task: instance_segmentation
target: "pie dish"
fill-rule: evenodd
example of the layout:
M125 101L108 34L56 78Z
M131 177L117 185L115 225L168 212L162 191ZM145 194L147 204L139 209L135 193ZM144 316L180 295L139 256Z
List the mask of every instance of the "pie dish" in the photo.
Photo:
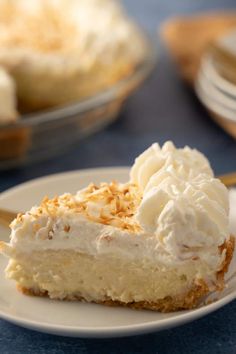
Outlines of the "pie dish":
M51 157L74 146L83 138L95 132L116 119L126 99L147 77L156 63L156 52L155 45L145 33L129 19L116 1L78 0L67 1L63 0L23 1L12 2L1 0L0 5L0 69L8 79L11 89L0 81L0 97L7 97L4 110L0 112L0 170L12 168ZM76 22L72 38L68 42L68 27L70 21ZM77 26L81 26L81 31L78 35L78 47L75 51ZM86 23L82 19L87 17L91 20ZM26 31L26 26L32 27L32 31ZM57 47L55 43L62 41L61 46ZM6 115L5 109L11 114ZM80 11L73 12L75 8Z
M44 296L48 296L53 299L77 300L168 312L196 307L204 297L213 291L223 290L225 285L224 277L232 258L234 247L234 237L230 236L228 214L229 210L227 188L215 177L207 160L200 152L189 148L177 149L171 142L167 142L161 149L158 144L154 144L136 159L130 173L130 180L126 183L104 183L99 186L92 184L74 194L67 193L52 199L45 198L40 205L32 208L24 214L20 214L11 225L12 230L10 243L1 242L1 252L10 258L6 273L8 278L16 280L18 287L23 293Z

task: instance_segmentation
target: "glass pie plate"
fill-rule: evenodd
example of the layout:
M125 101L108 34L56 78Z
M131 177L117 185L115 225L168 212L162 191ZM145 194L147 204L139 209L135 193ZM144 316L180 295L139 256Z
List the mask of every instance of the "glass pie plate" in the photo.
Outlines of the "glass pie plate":
M0 170L8 169L51 157L73 146L81 139L101 129L111 122L115 120L126 100L134 90L138 88L154 67L156 60L156 47L147 34L141 32L145 46L145 52L141 62L137 65L129 76L117 82L112 86L107 89L81 101L76 102L65 106L30 114L22 115L20 120L15 123L5 125L0 127Z

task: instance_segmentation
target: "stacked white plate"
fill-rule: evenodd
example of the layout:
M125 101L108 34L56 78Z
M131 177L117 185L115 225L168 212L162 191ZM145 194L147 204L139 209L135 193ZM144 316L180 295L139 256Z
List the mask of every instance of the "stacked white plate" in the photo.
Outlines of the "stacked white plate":
M208 110L213 118L227 131L236 138L236 83L234 78L236 74L236 53L234 52L236 48L235 44L236 42L236 32L234 32L229 35L220 39L202 59L201 65L195 85L195 89L198 97Z

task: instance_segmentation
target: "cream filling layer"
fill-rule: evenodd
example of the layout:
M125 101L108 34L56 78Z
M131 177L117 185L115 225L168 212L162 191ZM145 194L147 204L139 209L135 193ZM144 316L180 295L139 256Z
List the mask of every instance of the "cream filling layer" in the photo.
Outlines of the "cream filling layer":
M47 291L50 298L66 298L73 299L81 296L88 301L103 301L109 299L115 301L128 302L139 301L154 302L167 296L175 297L179 296L184 297L189 290L197 283L195 276L194 269L180 269L182 270L169 269L165 272L159 271L158 266L152 263L143 264L142 260L138 260L130 262L126 259L107 257L95 257L79 253L74 251L62 250L59 252L51 250L44 251L46 252L35 251L32 255L26 254L19 256L15 259L11 259L7 268L6 273L8 278L16 280L19 285L25 288L34 290L37 293Z

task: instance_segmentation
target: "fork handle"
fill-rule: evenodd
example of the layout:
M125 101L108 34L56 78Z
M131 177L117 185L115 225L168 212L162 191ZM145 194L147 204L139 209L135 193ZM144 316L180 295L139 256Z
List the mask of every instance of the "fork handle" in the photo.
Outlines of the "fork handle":
M236 185L236 172L232 172L234 173L230 173L219 176L218 177L221 181L226 187L231 187Z
M9 225L13 220L16 216L17 214L13 212L7 210L1 209L0 210L0 224L5 226L9 226Z

